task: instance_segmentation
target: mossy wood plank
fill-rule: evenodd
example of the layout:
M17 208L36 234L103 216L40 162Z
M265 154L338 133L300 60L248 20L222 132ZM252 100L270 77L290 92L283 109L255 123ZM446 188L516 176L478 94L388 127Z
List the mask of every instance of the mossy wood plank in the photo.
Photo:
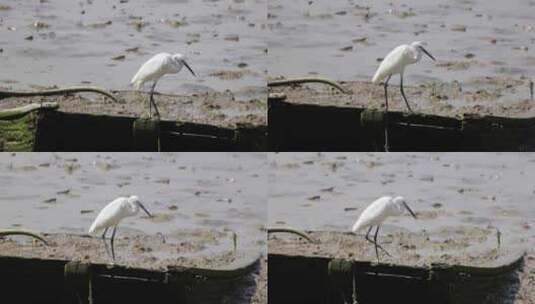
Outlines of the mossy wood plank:
M357 300L361 303L386 303L390 302L431 303L481 303L487 301L491 303L500 303L503 295L511 292L510 288L515 285L516 271L521 264L524 254L520 252L507 257L500 266L492 267L478 267L455 265L436 264L428 267L413 267L405 265L384 264L365 261L346 261L353 266L347 269L331 265L334 260L327 258L300 256L289 256L281 254L269 254L268 259L270 267L268 275L270 283L268 287L270 299L277 299L277 303L326 303L333 304L343 303L351 300L353 282L351 276L344 275L344 272L353 272L355 276ZM329 290L329 296L325 295L325 290ZM325 277L331 277L330 281ZM382 292L388 289L388 293Z
M346 150L357 151L381 151L384 147L384 130L380 130L387 118L383 115L373 115L373 113L383 113L383 111L372 109L342 107L312 104L297 104L277 99L268 99L268 113L269 143L271 150L278 151L294 150L298 151L309 150L320 151L331 150L342 151ZM461 118L445 117L418 113L388 112L389 141L390 151L522 151L535 149L535 118L514 118L487 116L465 115Z
M37 116L35 112L30 112L23 115L18 115L0 118L0 151L9 151L13 152L20 151L35 151L36 125Z

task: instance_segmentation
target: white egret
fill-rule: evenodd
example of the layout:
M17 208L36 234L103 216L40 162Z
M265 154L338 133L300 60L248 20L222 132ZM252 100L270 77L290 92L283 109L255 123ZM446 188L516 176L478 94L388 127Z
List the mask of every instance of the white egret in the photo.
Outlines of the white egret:
M403 197L399 196L394 198L390 196L384 196L372 202L363 212L355 223L352 228L353 234L365 228L369 227L365 239L375 245L376 257L379 262L378 247L390 257L389 253L377 243L377 238L380 226L385 219L390 216L397 216L402 214L407 210L416 219L416 215L408 206ZM374 225L377 227L373 241L368 237Z
M173 55L168 53L159 53L151 58L143 64L131 80L131 83L136 90L140 90L144 83L153 81L150 93L149 106L149 115L152 116L152 106L154 106L156 114L159 118L159 112L154 101L153 96L155 87L160 78L167 74L175 74L179 72L184 65L191 72L193 76L197 76L187 63L184 55L178 53Z
M407 107L411 113L413 112L409 105L403 89L403 78L405 67L408 65L416 63L421 59L423 52L435 62L435 58L424 48L425 42L416 41L408 45L401 45L392 50L382 61L373 78L372 81L376 85L386 78L384 85L385 98L386 112L388 112L388 102L387 89L388 83L392 75L400 74L400 90Z
M113 230L111 238L111 245L112 259L115 260L114 247L114 239L118 225L122 219L136 215L139 211L140 207L149 217L153 217L146 208L142 204L137 196L134 195L129 197L120 197L112 201L101 210L89 229L89 234L96 235L103 231L102 237L107 252L108 249L105 240L106 233L111 226Z

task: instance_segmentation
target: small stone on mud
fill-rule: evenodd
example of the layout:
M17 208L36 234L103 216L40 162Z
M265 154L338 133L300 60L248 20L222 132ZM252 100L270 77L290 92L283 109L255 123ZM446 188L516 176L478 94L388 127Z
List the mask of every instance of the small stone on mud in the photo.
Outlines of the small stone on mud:
M124 55L120 55L113 57L110 59L118 61L119 60L123 60L127 57Z
M170 184L170 179L168 178L160 178L155 181L157 183L166 184Z
M65 189L67 190L58 191L57 194L60 195L65 195L70 193L70 189Z
M34 27L39 29L43 28L47 28L50 26L46 23L41 21L35 21L33 25Z
M324 188L319 191L323 192L333 192L334 188L335 187L327 187L329 188Z
M455 31L467 32L466 31L466 26L462 25L453 25L450 29L450 30Z
M239 36L237 35L227 35L224 39L224 40L229 41L238 42L239 40Z
M134 48L129 48L124 51L128 52L137 52L139 51L139 47L132 47Z

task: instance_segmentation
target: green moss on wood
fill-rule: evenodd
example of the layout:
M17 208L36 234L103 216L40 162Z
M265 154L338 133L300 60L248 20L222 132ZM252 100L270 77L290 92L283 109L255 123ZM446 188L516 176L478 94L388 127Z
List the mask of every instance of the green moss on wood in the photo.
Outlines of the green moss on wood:
M0 150L17 152L22 151L34 151L36 124L36 113L32 112L15 118L7 119L0 119Z

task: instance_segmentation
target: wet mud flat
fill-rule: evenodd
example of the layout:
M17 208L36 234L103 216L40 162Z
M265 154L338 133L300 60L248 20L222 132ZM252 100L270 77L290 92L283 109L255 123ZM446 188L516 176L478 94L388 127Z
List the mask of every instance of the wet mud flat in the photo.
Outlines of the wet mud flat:
M392 256L387 256L379 248L380 262L415 267L424 267L429 266L433 263L444 263L450 265L458 265L480 267L498 267L505 263L517 258L524 252L521 248L502 244L498 247L496 230L464 226L465 227L445 228L429 234L425 233L398 232L382 233L379 238L379 242ZM364 239L364 235L356 235L348 232L308 231L307 234L317 243L311 243L299 237L288 235L271 235L268 243L269 253L290 256L321 257L343 259L351 261L376 261L374 245ZM513 285L514 293L507 296L511 303L535 303L535 252L531 251L524 256L524 263L517 272L518 280Z
M168 120L185 121L194 123L214 125L222 127L229 127L238 124L267 125L266 100L255 90L248 92L242 91L241 96L231 92L219 93L215 92L194 94L189 96L156 94L154 96L162 120ZM54 102L59 103L59 111L75 113L138 117L146 117L148 113L148 103L149 97L148 93L129 91L117 91L113 93L120 102L115 102L106 97L90 94L71 94L63 96L44 96L9 98L2 99L0 110L13 108L33 103Z
M401 2L365 2L338 0L332 1L287 1L275 0L268 3L268 18L267 27L271 32L268 42L269 48L268 62L270 76L284 75L290 77L301 75L320 75L337 80L367 80L371 79L380 62L394 47L414 41L428 42L427 50L438 60L434 62L425 57L418 63L410 66L406 71L405 84L411 85L431 81L448 82L454 80L466 84L481 76L499 77L504 76L517 77L521 75L534 75L533 39L534 26L530 14L534 6L533 2L516 0L512 2L473 0L462 1L412 0ZM399 83L398 76L392 78L392 84Z
M508 77L483 77L474 81L473 88L468 88L457 82L429 82L416 86L404 85L406 96L413 111L417 113L428 114L450 117L456 117L468 114L486 115L519 118L535 117L534 101L530 99L530 80ZM307 104L342 107L354 107L378 109L384 110L385 106L384 91L383 85L378 85L363 81L339 82L347 92L343 93L331 87L321 84L299 84L282 87L271 87L269 92L286 94L286 101L298 104ZM399 84L395 78L390 84L388 89L389 99L389 111L397 111L408 112L399 89Z
M93 1L76 2L65 0L31 2L24 1L10 1L0 6L0 29L4 34L0 46L0 63L5 74L0 77L0 82L24 89L32 85L77 84L103 85L115 89L126 89L131 78L143 63L156 54L162 52L185 54L189 63L198 77L194 77L186 71L167 77L158 84L158 89L167 92L193 93L197 91L222 91L250 87L263 87L265 64L265 44L262 34L266 11L266 1L183 1L151 0L142 2L128 1L99 2Z

